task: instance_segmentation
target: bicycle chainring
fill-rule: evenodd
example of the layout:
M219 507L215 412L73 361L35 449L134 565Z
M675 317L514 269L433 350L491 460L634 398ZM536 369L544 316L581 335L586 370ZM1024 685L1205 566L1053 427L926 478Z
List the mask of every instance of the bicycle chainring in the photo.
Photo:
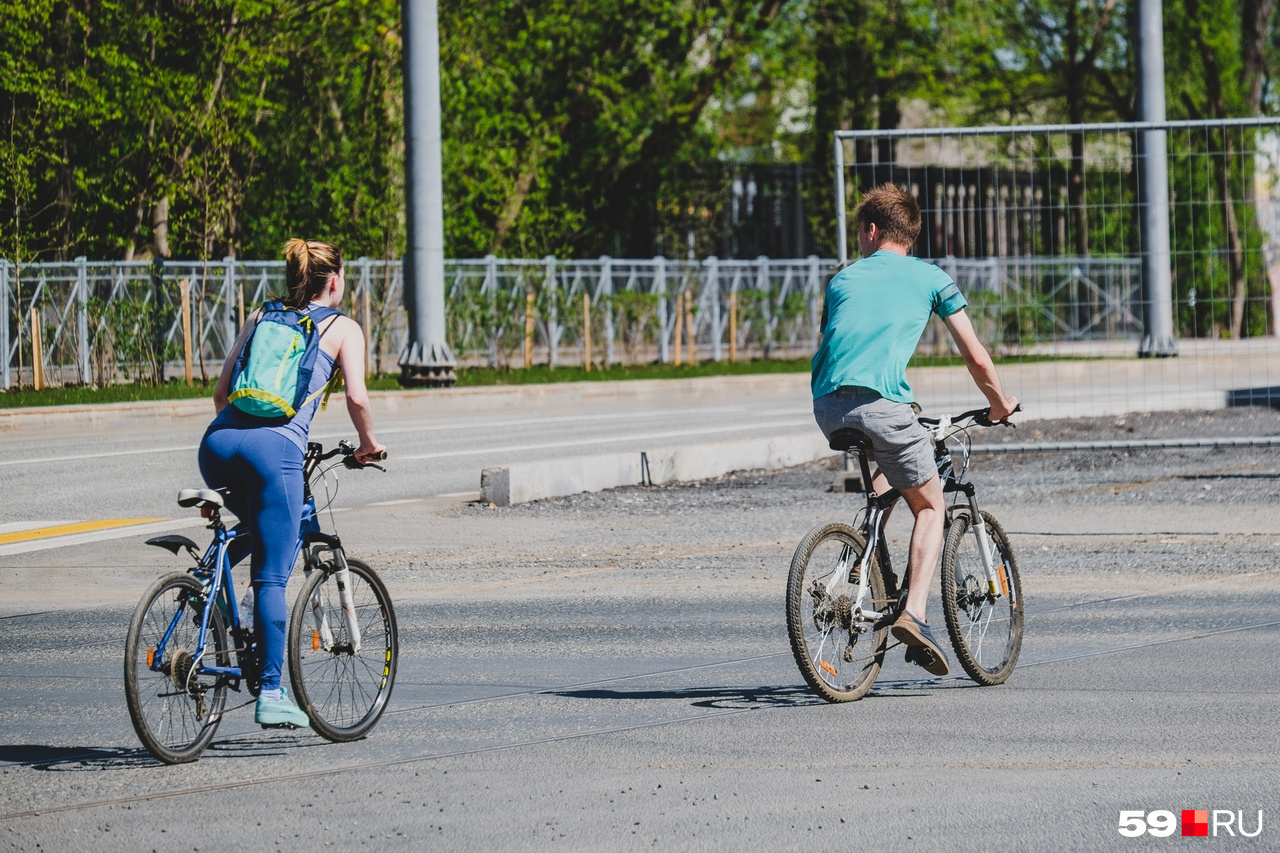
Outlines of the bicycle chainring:
M247 690L251 696L257 697L260 691L261 665L256 644L251 630L245 627L240 627L233 630L237 663Z

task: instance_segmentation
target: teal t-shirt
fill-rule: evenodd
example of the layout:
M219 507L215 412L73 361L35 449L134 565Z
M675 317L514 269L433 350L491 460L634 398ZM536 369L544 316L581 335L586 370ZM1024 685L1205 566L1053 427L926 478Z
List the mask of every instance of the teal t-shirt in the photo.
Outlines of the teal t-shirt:
M966 307L966 301L951 278L940 268L916 258L882 250L839 271L828 284L823 308L822 339L812 362L811 388L815 400L844 386L858 386L872 389L887 399L908 404L914 400L904 372L932 313L944 318Z

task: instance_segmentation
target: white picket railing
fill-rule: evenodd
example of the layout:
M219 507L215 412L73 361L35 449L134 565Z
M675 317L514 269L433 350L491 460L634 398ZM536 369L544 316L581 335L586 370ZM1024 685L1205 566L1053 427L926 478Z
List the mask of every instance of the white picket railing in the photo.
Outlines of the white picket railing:
M838 265L831 259L675 260L670 259L503 259L492 257L446 261L447 340L462 364L523 365L526 313L532 295L534 360L554 365L583 359L588 318L595 362L672 361L679 334L687 357L689 335L675 309L686 301L697 358L723 360L732 348L744 357L810 353L817 344L823 289ZM193 370L197 378L215 378L246 311L283 292L283 261L91 261L81 258L67 263L0 264L0 388L32 382L33 342L38 336L40 364L47 384L100 384L173 375L183 367L182 293L188 294ZM1021 258L938 259L967 295L976 326L989 345L1003 350L1054 340L1136 340L1141 333L1137 259ZM401 262L360 258L347 262L348 312L362 323L370 339L371 365L378 372L393 372L406 339ZM943 349L947 343L932 330L925 344Z

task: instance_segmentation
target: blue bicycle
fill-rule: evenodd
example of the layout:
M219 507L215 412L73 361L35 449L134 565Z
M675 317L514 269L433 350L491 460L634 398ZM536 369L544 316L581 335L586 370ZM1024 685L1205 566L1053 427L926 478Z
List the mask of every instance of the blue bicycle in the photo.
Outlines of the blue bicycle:
M220 516L226 499L224 490L184 489L178 495L179 506L199 508L214 536L202 556L195 542L182 535L165 535L146 542L178 554L184 550L197 562L188 572L165 575L150 587L135 609L127 635L124 670L127 703L134 729L148 752L167 765L194 761L211 742L227 708L228 689L258 695L260 664L253 632L236 598L228 551L236 540L249 535L241 526L228 529ZM338 536L322 532L312 489L338 464L355 470L380 465L360 465L347 441L327 452L315 442L309 443L304 464L305 504L297 548L303 562L304 580L292 610L288 632L288 665L293 694L317 734L336 743L364 738L383 714L394 683L398 659L397 625L391 599L379 576L364 562L347 558Z

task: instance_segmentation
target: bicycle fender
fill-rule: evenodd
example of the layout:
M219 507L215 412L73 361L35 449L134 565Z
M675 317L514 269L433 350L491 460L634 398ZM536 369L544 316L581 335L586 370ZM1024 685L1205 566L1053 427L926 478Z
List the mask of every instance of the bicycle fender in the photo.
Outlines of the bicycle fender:
M182 548L186 548L194 558L199 559L198 547L194 541L184 536L171 534L152 538L144 543L168 550L176 556Z

